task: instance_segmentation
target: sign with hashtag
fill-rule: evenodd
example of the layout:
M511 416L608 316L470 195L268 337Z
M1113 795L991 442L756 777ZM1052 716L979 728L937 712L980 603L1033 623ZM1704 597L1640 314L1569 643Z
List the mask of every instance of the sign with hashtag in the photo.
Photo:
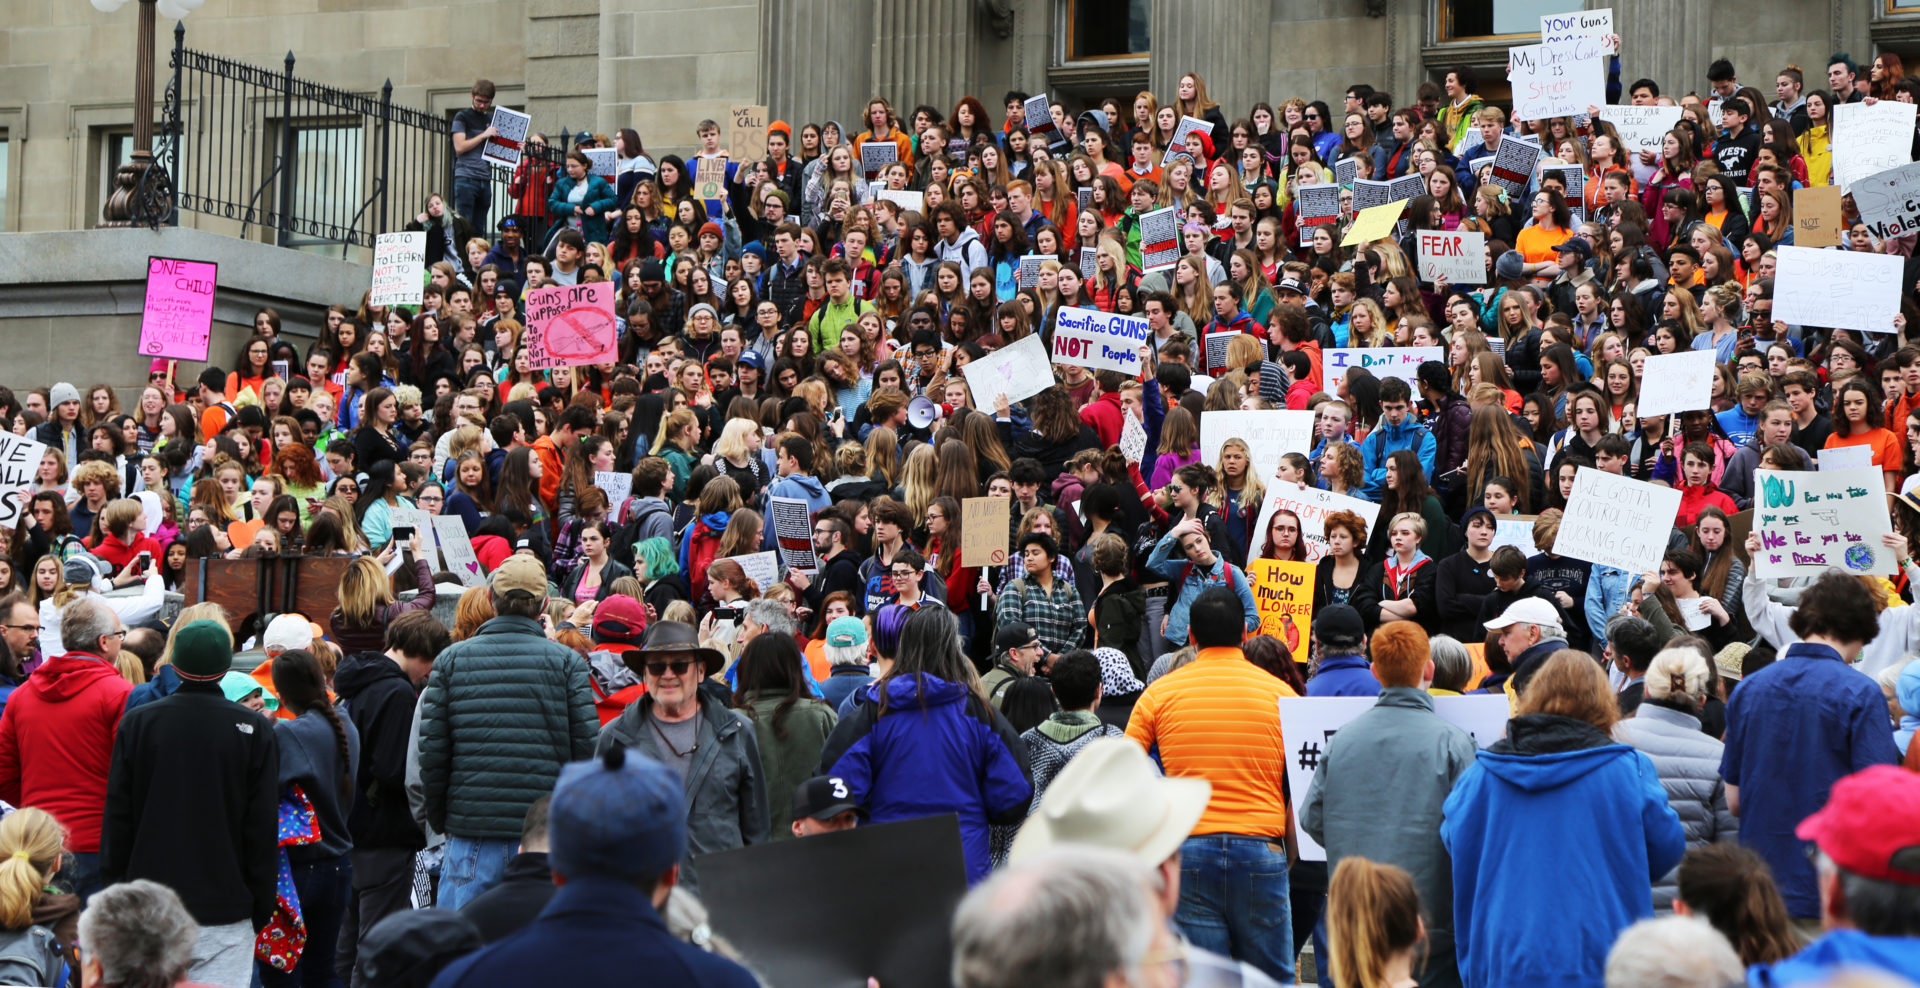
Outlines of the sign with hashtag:
M1341 728L1373 707L1377 700L1365 697L1286 697L1277 702L1287 760L1287 773L1293 813L1302 805L1316 774L1329 759L1334 737ZM1442 718L1468 732L1477 746L1483 749L1503 737L1509 710L1505 695L1435 696L1435 712ZM1301 828L1296 827L1302 860L1326 861L1326 851Z

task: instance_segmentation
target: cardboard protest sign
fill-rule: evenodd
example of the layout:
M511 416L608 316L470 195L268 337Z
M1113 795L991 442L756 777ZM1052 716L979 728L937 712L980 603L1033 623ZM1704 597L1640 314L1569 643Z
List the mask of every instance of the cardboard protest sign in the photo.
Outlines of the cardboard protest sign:
M1874 449L1869 443L1845 446L1824 448L1818 451L1816 458L1818 471L1835 471L1864 469L1871 468Z
M1777 248L1773 320L1794 324L1887 333L1895 332L1894 317L1898 314L1905 259L1898 255L1782 246Z
M816 564L812 539L812 522L809 504L804 499L771 496L768 500L768 514L774 537L782 559L790 569L810 573L816 568Z
M465 588L485 585L486 577L477 558L462 519L457 515L432 515L432 525L438 550L443 559L445 569L455 574Z
M1602 41L1602 51L1611 55L1612 49L1604 44L1604 38L1615 34L1613 23L1613 12L1611 7L1591 10L1577 10L1566 13L1542 15L1540 19L1542 43L1551 43L1579 38L1589 38Z
M490 163L511 169L518 165L522 157L524 143L530 128L530 115L496 105L490 124L497 133L488 139L482 150L483 159Z
M1114 370L1130 376L1138 376L1142 368L1140 349L1147 341L1150 330L1144 317L1108 313L1095 309L1064 307L1057 313L1053 338L1053 362L1076 365L1099 370Z
M758 160L766 156L766 142L769 119L769 108L764 105L738 105L730 107L729 115L728 146L729 157L734 161L747 162Z
M537 370L615 362L618 355L618 328L620 323L615 314L615 282L598 282L568 286L550 286L528 292L525 299L526 331L523 338L531 367Z
M1508 137L1501 140L1493 155L1492 180L1507 190L1510 196L1522 196L1543 153L1538 145Z
M1832 145L1833 183L1849 192L1853 183L1911 161L1911 149L1915 131L1916 105L1892 100L1881 100L1871 106L1861 103L1844 103L1833 106Z
M33 485L40 463L47 450L47 445L8 432L0 431L0 529L12 529L18 525L27 499L32 495L24 489Z
M962 550L961 566L967 568L1002 565L1007 562L1009 551L1011 498L1003 497L980 497L962 499Z
M1874 237L1884 241L1920 230L1920 163L1910 163L1857 180L1847 192L1853 196L1862 222Z
M1179 211L1176 207L1168 206L1141 214L1139 218L1141 262L1143 270L1150 273L1172 267L1178 259L1181 252Z
M780 840L695 858L701 899L711 913L711 921L771 988L865 985L870 976L889 988L944 988L951 983L950 922L968 883L956 816L950 813L815 835L801 840ZM810 889L809 908L794 908L792 891ZM887 876L883 881L849 880L856 875ZM866 793L849 792L854 802L864 802Z
M1485 283L1487 252L1485 234L1463 230L1422 230L1415 233L1420 280L1434 283L1444 277L1451 285L1476 285Z
M138 346L141 356L207 361L213 318L218 269L217 263L149 256L146 287Z
M754 581L757 587L763 592L779 580L777 554L773 549L762 552L731 557L741 565L746 576Z
M1298 187L1295 199L1297 222L1302 247L1310 243L1314 229L1323 224L1337 222L1340 214L1340 190L1337 185L1305 184Z
M1301 536L1308 562L1316 562L1327 553L1323 524L1326 517L1338 511L1349 511L1360 516L1370 534L1378 521L1380 504L1316 488L1310 488L1285 481L1273 480L1268 483L1267 492L1249 549L1249 559L1267 556L1273 514L1282 509L1290 511L1300 520Z
M1357 246L1367 244L1390 236L1399 217L1405 210L1405 204L1395 202L1371 207L1358 213L1341 241L1341 246Z
M1314 412L1305 410L1258 410L1254 411L1208 411L1201 416L1201 462L1213 467L1218 463L1221 448L1227 439L1238 438L1247 443L1255 476L1265 479L1274 477L1283 454L1290 452L1306 453L1314 446L1313 427Z
M1556 42L1509 47L1507 76L1511 85L1515 119L1532 120L1584 114L1589 107L1605 103L1605 53L1598 38L1574 37Z
M1166 167L1179 157L1190 157L1187 146L1186 140L1187 134L1198 132L1204 134L1210 139L1212 135L1212 123L1203 119L1183 115L1177 125L1161 161L1161 167ZM1217 156L1222 149L1215 147L1214 151Z
M1894 575L1897 571L1895 554L1881 543L1890 530L1883 472L1870 464L1866 469L1801 472L1756 470L1753 531L1760 535L1762 547L1754 562L1756 575L1762 578L1816 576L1835 566L1852 575Z
M702 200L721 200L725 195L726 168L727 162L723 157L698 158L695 170L695 196Z
M1592 468L1580 467L1555 543L1555 553L1641 574L1656 570L1667 546L1668 535L1673 527L1682 495L1680 490L1622 477Z
M632 474L615 471L594 471L594 486L606 493L609 505L616 512L631 494Z
M1601 119L1612 123L1618 131L1626 150L1636 154L1643 151L1660 155L1665 134L1677 124L1683 112L1680 106L1655 106L1601 105Z
M1304 802L1327 746L1341 728L1376 705L1375 697L1284 697L1278 701L1282 733L1287 753L1288 790L1293 812ZM1434 713L1468 733L1477 746L1484 749L1504 737L1509 711L1508 699L1501 694L1434 697ZM1297 836L1301 860L1326 861L1326 851L1301 828Z
M1294 655L1304 655L1311 624L1317 568L1313 563L1267 559L1250 559L1245 568L1261 623L1260 633L1271 636L1284 643Z
M417 306L423 302L426 236L425 231L378 234L376 238L369 306Z
M924 212L924 193L920 192L900 190L883 189L876 194L876 200L895 202L899 205L901 212Z
M1323 351L1323 378L1330 383L1342 379L1349 368L1358 367L1366 369L1377 378L1395 377L1407 381L1411 385L1416 384L1419 365L1429 360L1445 362L1445 347L1424 347L1329 348Z
M1715 350L1708 349L1647 356L1645 361L1637 409L1639 417L1662 416L1712 407L1712 388L1717 360Z
M617 166L617 151L612 148L590 148L583 152L590 162L589 174L599 176L610 181L615 178Z
M867 181L872 181L878 178L880 170L898 160L898 147L892 141L882 140L872 140L860 145L860 163Z
M962 368L975 406L985 410L994 409L996 396L1004 394L1009 403L1019 402L1054 384L1050 361L1039 334L1032 334L983 357L971 361Z
M1843 212L1844 193L1838 186L1826 185L1793 190L1794 244L1801 247L1814 248L1834 247L1840 244L1844 225Z
M1043 140L1051 147L1068 145L1069 141L1068 135L1063 134L1052 117L1050 96L1043 92L1030 97L1023 103L1023 116L1024 124L1030 135Z

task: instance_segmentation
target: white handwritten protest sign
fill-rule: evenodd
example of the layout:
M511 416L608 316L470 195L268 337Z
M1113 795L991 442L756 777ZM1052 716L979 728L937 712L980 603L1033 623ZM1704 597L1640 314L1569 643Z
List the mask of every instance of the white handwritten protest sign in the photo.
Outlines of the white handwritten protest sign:
M1612 8L1602 8L1590 10L1578 10L1565 13L1541 15L1542 43L1551 43L1579 38L1590 38L1603 41L1608 36L1614 34ZM1612 48L1603 44L1603 51L1611 54Z
M1123 412L1123 428L1120 439L1119 446L1129 462L1140 464L1145 457L1147 438L1143 425L1131 410Z
M1664 136L1678 123L1683 109L1678 106L1654 106L1602 105L1601 119L1612 123L1618 131L1627 151L1661 153Z
M1286 752L1289 795L1295 812L1304 801L1329 744L1338 730L1376 705L1373 697L1289 697L1278 700L1278 712ZM1500 695L1440 696L1432 701L1436 715L1467 732L1477 746L1483 749L1504 737L1510 709L1506 697ZM1310 861L1326 861L1326 852L1300 827L1298 835L1300 859Z
M782 559L791 569L811 573L816 567L812 536L812 523L809 503L803 499L784 497L769 497L768 511L775 541Z
M1536 145L1509 137L1501 140L1494 154L1492 164L1492 179L1515 197L1523 194L1531 178L1535 166L1542 155L1542 150Z
M1140 244L1143 271L1152 272L1172 267L1177 261L1181 252L1179 210L1175 207L1169 206L1142 214L1139 218Z
M1381 509L1379 504L1346 495L1275 479L1268 482L1267 493L1249 548L1249 559L1263 556L1267 550L1271 519L1276 511L1283 509L1293 512L1300 520L1301 536L1305 549L1306 561L1313 562L1323 557L1328 552L1324 532L1324 520L1333 513L1347 511L1359 516L1370 534L1376 524Z
M1579 467L1555 545L1555 553L1641 574L1657 569L1679 509L1682 491L1614 475L1594 468Z
M521 160L523 145L529 130L530 118L528 114L502 107L496 107L490 124L497 133L487 141L482 150L483 159L490 163L510 168L517 166Z
M421 231L378 234L376 238L369 306L419 305L423 301L426 233Z
M1869 444L1852 445L1826 448L1819 450L1816 458L1819 471L1835 471L1872 468L1872 459L1875 449Z
M609 504L615 513L631 494L632 474L616 471L594 471L594 486L606 493Z
M987 355L971 361L962 368L976 407L988 410L994 409L997 396L1004 394L1010 403L1021 401L1054 384L1049 357L1038 334L1032 334Z
M525 301L527 329L524 338L530 365L535 369L608 363L617 360L619 322L614 311L614 283L604 281L570 286L550 286L528 292Z
M1201 416L1201 462L1211 466L1218 463L1221 447L1227 439L1238 438L1247 443L1255 477L1272 478L1277 470L1282 455L1288 452L1307 453L1313 446L1314 412L1301 410L1257 410L1253 411L1209 411Z
M1884 241L1920 230L1920 163L1910 163L1856 180L1848 191L1853 197L1862 221L1875 238Z
M1778 247L1772 319L1792 324L1890 333L1895 331L1893 320L1898 313L1905 258L1896 255L1787 246Z
M486 577L478 560L463 521L459 515L432 515L432 526L439 551L443 558L447 570L454 573L464 587L484 586L486 582Z
M1709 349L1650 356L1645 360L1637 414L1642 417L1661 416L1711 407L1711 390L1716 368L1716 351Z
M1533 515L1503 516L1496 516L1496 535L1489 548L1497 548L1503 545L1511 545L1530 556L1538 551L1533 534L1533 526L1538 517Z
M775 551L769 550L763 552L730 557L740 564L746 576L754 581L759 588L763 592L778 581L778 559Z
M899 206L901 212L924 212L924 192L883 189L876 194L877 200L894 202Z
M390 530L394 533L392 541L400 548L406 547L406 541L398 536L402 528L409 528L420 537L422 548L419 558L428 562L430 570L437 571L441 569L437 548L437 538L433 525L433 516L419 508L396 507L389 511Z
M871 140L859 146L861 166L868 181L876 180L881 169L898 160L898 147L891 140Z
M590 162L589 173L611 180L615 178L617 163L617 150L612 148L591 148L583 152Z
M1057 314L1053 339L1053 362L1077 365L1099 370L1112 370L1136 377L1141 369L1140 348L1146 343L1150 330L1144 317L1112 314L1093 309L1064 306Z
M1205 119L1183 116L1177 125L1161 162L1163 169L1179 157L1190 157L1185 139L1189 133L1200 132L1211 138L1213 125ZM1215 148L1215 155L1220 152L1220 148Z
M0 432L0 528L12 529L18 525L29 493L23 490L31 485L47 449L47 445L7 432Z
M1834 184L1850 190L1855 182L1911 161L1911 147L1915 132L1916 105L1892 100L1881 100L1871 106L1861 103L1846 103L1833 106L1832 151Z
M1394 377L1402 379L1412 385L1416 384L1419 366L1426 361L1445 361L1445 347L1423 347L1330 348L1323 351L1323 376L1329 382L1340 380L1349 368L1359 367L1367 370L1379 379Z
M1576 37L1554 42L1509 48L1508 75L1514 102L1514 115L1517 119L1532 120L1584 114L1588 108L1605 102L1605 54L1598 38Z
M1890 530L1882 471L1870 465L1865 469L1806 472L1756 470L1753 527L1763 545L1752 561L1760 578L1816 576L1833 566L1855 575L1897 573L1895 554L1881 543Z
M1434 283L1444 276L1452 285L1477 285L1485 282L1487 249L1484 234L1465 230L1422 230L1415 232L1420 280Z

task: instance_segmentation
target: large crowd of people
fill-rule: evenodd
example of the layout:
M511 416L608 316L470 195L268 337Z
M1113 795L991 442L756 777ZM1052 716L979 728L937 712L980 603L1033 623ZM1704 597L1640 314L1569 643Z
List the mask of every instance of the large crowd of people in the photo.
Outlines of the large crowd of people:
M1604 113L1515 121L1460 67L1406 99L1356 83L1339 97L1220 108L1201 77L1033 120L1030 94L907 109L875 96L852 124L772 122L762 156L732 161L709 120L693 156L649 155L638 132L568 135L564 167L526 154L499 204L486 191L493 83L481 79L454 123L454 188L421 206L427 253L418 307L341 300L318 326L288 326L269 308L225 367L158 361L129 409L112 386L0 389L0 423L46 447L0 556L0 800L0 970L24 984L474 986L632 977L679 985L752 985L750 931L709 922L698 898L702 855L931 815L953 814L970 891L951 920L955 985L1271 985L1312 977L1338 988L1814 984L1849 965L1920 981L1920 618L1909 539L1920 534L1920 349L1913 235L1878 241L1846 202L1844 249L1909 257L1894 325L1836 328L1774 321L1776 248L1794 243L1794 191L1833 183L1833 108L1920 95L1891 54L1864 67L1836 53L1813 88L1789 65L1763 95L1720 59L1698 80L1609 80L1609 99L1681 109L1658 151L1633 151ZM1884 477L1897 575L1761 578L1745 523L1760 469L1798 471L1851 446ZM1670 486L1683 494L1657 569L1635 573L1555 551L1580 469ZM966 366L1054 327L1069 307L1144 318L1138 375L1055 361L1053 384L1015 400L974 394ZM344 558L330 612L238 615L206 599L176 607L198 559ZM536 369L526 293L602 280L614 283L619 353L608 363ZM1711 405L1667 416L1637 413L1648 358L1713 350ZM1201 441L1209 413L1311 410L1312 438L1271 465L1245 436ZM1421 279L1413 239L1434 228L1486 236L1484 285ZM1355 182L1420 177L1399 231L1348 246ZM1332 739L1284 738L1276 708L1287 697L1377 697ZM1310 610L1279 634L1261 617L1275 561L1311 564ZM1506 697L1505 737L1484 748L1435 711L1435 696ZM1438 347L1405 378L1326 364L1335 348ZM1489 162L1511 140L1538 143L1541 162L1516 182ZM1308 739L1319 747L1310 789L1289 786L1285 759ZM1142 216L1174 206L1177 237L1143 244ZM989 498L1005 499L1005 531L964 532ZM1305 211L1304 188L1339 185L1337 217ZM812 553L800 549L778 505L805 504ZM709 160L725 163L718 197L695 195ZM1294 511L1303 496L1376 510ZM611 177L585 151L616 149Z

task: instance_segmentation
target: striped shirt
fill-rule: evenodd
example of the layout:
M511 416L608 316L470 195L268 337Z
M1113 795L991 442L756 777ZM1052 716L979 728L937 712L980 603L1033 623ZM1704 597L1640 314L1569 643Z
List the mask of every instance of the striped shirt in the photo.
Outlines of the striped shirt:
M1201 649L1193 662L1155 680L1135 703L1126 733L1149 751L1157 746L1166 775L1205 778L1213 785L1211 798L1192 835L1234 834L1282 840L1287 830L1287 805L1284 792L1285 753L1276 700L1297 695L1290 686L1248 662L1239 648L1220 647Z

